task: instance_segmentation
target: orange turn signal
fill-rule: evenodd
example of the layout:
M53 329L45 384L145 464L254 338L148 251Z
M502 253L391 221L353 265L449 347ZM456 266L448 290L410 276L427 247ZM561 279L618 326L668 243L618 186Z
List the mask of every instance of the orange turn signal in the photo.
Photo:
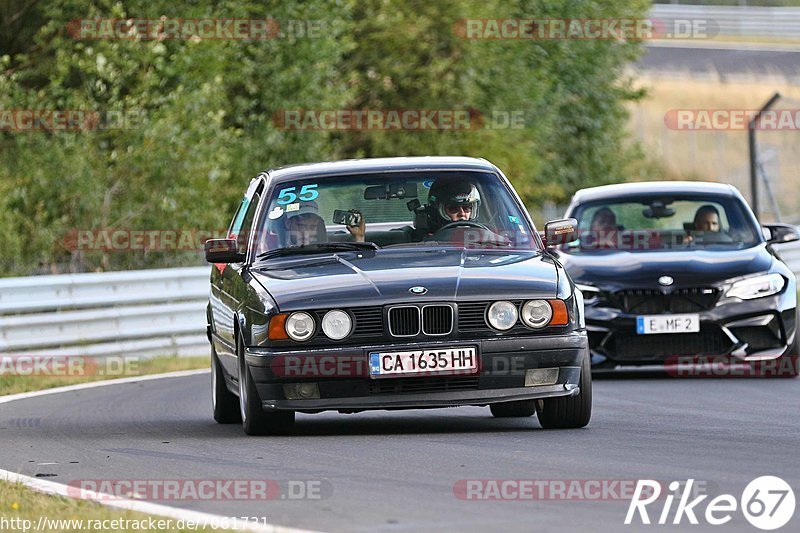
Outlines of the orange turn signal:
M569 318L566 306L564 300L548 300L548 302L551 306L553 314L548 326L561 326L569 324Z
M268 338L271 340L284 340L289 338L285 328L285 324L288 314L277 314L270 319L268 331Z

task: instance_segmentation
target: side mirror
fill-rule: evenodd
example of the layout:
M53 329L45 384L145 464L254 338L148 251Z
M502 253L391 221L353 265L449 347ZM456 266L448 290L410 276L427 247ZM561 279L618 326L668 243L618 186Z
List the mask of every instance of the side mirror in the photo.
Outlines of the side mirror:
M769 244L778 244L791 242L800 240L800 230L795 226L787 224L775 223L773 224L766 224L761 227L769 234L768 240L767 238Z
M545 246L550 247L571 243L578 239L578 234L577 230L578 226L577 220L572 218L556 220L547 222L544 228L544 242Z
M245 254L238 251L237 239L209 239L204 243L205 260L210 263L239 263L245 261Z

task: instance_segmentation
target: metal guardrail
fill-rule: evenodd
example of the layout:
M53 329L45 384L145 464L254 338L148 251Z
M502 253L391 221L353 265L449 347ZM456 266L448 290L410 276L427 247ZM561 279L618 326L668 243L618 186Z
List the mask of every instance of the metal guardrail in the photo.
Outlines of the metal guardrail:
M742 6L721 6L654 4L649 13L650 18L663 22L669 27L673 27L673 21L702 20L713 22L717 26L719 35L736 36L759 36L789 38L797 38L800 34L800 7L764 7Z
M0 279L0 354L20 355L75 356L135 355L139 356L166 355L204 355L208 353L208 342L205 335L205 307L209 292L209 266L191 268L161 269L106 273L42 276ZM800 276L800 242L776 246L779 255Z
M800 279L800 242L793 242L788 244L778 245L774 247L780 257L795 274Z
M0 279L0 353L17 355L88 356L117 355L195 355L208 353L208 342L205 335L205 309L209 292L209 267L203 267L13 278Z

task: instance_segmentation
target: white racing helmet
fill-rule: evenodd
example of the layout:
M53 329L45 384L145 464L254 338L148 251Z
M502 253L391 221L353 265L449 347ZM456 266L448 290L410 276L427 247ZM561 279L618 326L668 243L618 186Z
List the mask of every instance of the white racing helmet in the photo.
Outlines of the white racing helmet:
M481 201L480 195L476 187L470 182L458 180L437 180L431 187L429 195L429 205L432 209L437 227L452 221L446 210L447 206L468 206L472 207L468 220L474 220L478 218Z

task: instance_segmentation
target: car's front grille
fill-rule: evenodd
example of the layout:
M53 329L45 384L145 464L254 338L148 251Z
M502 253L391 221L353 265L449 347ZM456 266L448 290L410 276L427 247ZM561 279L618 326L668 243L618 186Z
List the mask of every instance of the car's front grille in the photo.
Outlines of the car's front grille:
M422 330L425 335L446 335L452 331L453 327L453 311L452 307L445 305L427 305L422 308Z
M476 390L478 387L478 377L469 376L471 377L416 377L375 379L370 381L369 388L369 394L423 393L444 392L462 390Z
M354 329L352 334L347 338L363 338L368 337L375 338L379 338L383 336L383 329L382 308L379 306L371 307L359 307L346 309L351 312L354 319ZM324 316L330 309L315 310L317 318L317 324L320 325ZM327 342L332 342L321 333L321 327L317 336Z
M717 301L720 292L714 288L686 288L674 290L668 293L663 292L657 289L634 289L619 291L611 295L610 302L612 306L618 308L627 313L646 314L681 313L688 313L704 311L713 308Z
M459 314L458 326L459 330L465 332L477 330L488 329L485 319L485 315L489 302L465 302L458 304L458 316Z
M397 306L389 308L388 313L389 332L393 337L409 337L416 336L421 333L427 336L443 336L452 332L454 319L452 306L442 304L420 306Z
M383 334L382 308L379 306L371 307L351 308L350 310L353 314L355 321L353 336L380 338Z
M389 325L389 330L392 336L398 337L417 336L420 332L420 311L418 307L412 306L398 306L389 309L388 313Z
M634 332L628 333L619 331L612 334L611 339L605 343L613 359L632 361L643 361L664 360L672 356L697 355L720 355L725 354L734 346L731 340L718 326L702 326L699 333L652 334L638 335Z

